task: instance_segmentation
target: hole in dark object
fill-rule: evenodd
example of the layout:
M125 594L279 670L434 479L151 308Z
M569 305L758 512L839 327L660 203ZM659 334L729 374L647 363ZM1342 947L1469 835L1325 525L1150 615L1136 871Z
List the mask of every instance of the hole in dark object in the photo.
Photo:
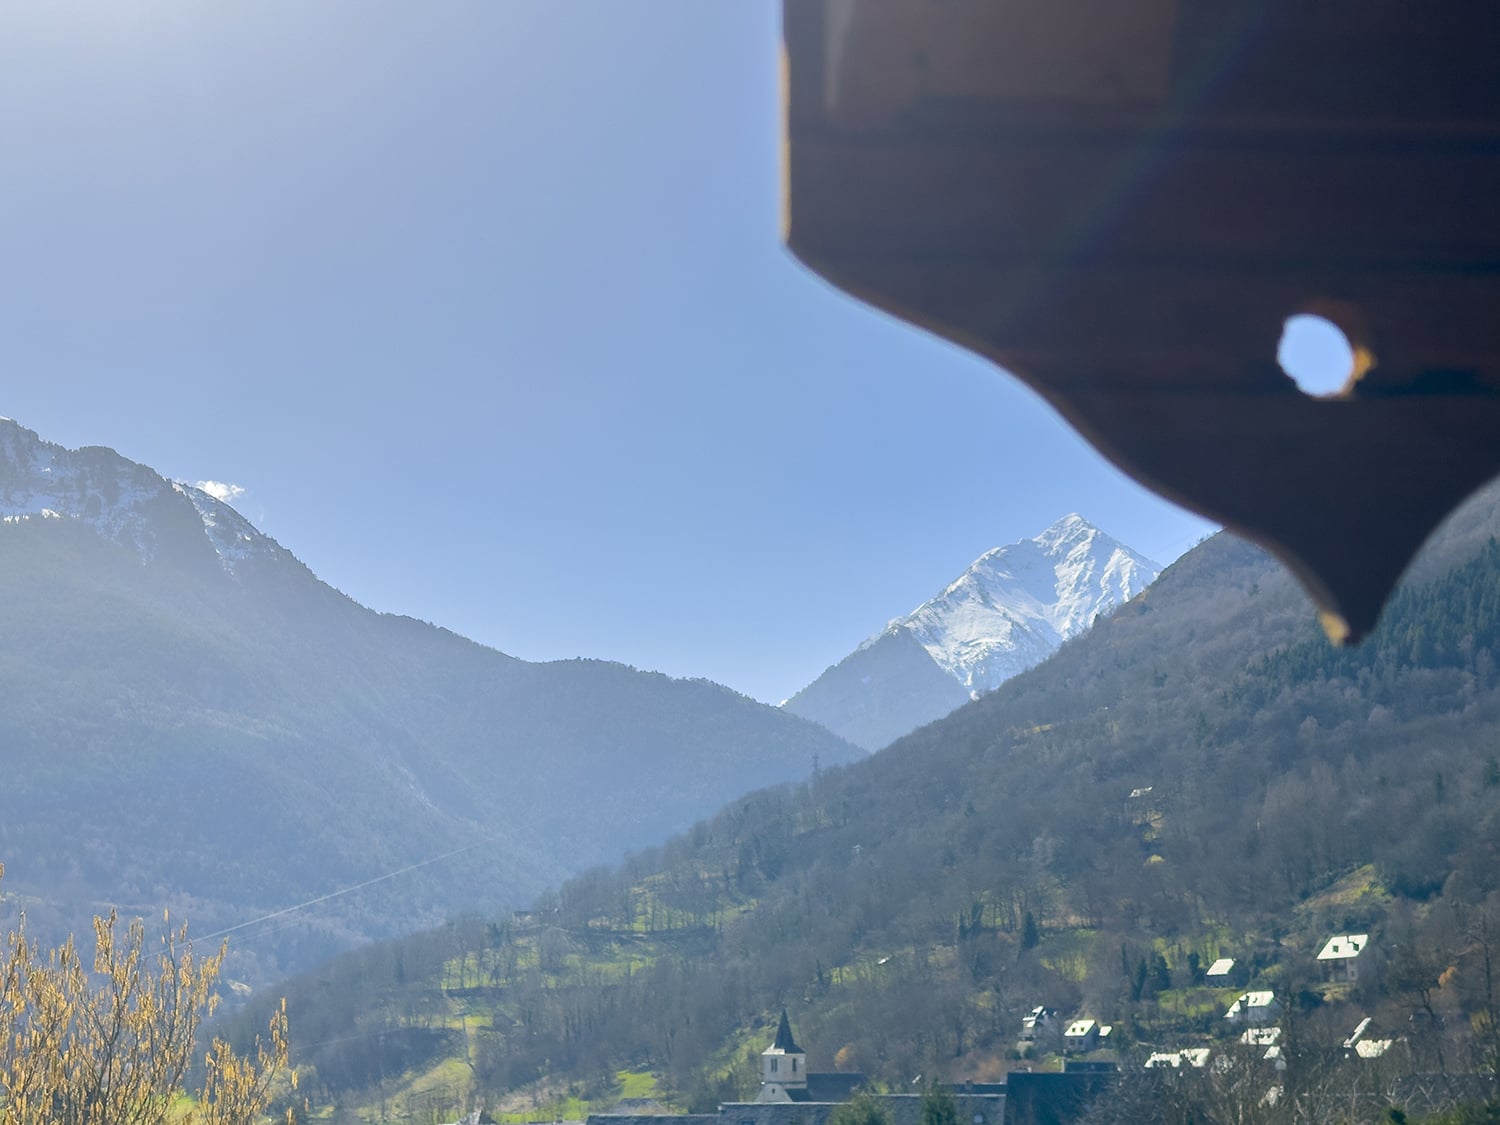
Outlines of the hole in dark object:
M1354 349L1343 332L1329 320L1312 314L1300 314L1290 317L1285 323L1277 354L1278 364L1305 394L1318 397L1336 394L1346 387L1355 371Z

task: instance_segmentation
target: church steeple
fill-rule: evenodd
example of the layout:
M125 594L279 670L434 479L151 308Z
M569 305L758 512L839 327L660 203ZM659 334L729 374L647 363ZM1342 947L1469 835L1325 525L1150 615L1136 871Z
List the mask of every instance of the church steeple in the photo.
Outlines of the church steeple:
M783 1009L774 1043L762 1053L762 1088L758 1101L787 1101L806 1100L807 1092L806 1056L802 1049L796 1044L785 1009Z
M775 1050L790 1054L803 1054L802 1049L796 1044L791 1030L787 1013L784 1007L781 1012L779 1026L773 1046Z

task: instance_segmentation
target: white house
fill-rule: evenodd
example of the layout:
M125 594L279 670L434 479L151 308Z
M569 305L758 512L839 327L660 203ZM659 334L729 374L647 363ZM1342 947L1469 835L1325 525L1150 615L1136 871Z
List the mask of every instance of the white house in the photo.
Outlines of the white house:
M1369 945L1369 934L1345 934L1331 936L1316 957L1324 980L1335 982L1354 982L1358 979L1360 964L1359 959Z
M1220 957L1206 970L1205 977L1209 984L1223 984L1228 983L1228 978L1235 964L1234 958Z
M1393 1046L1395 1041L1391 1039L1369 1039L1365 1038L1372 1022L1371 1017L1365 1017L1356 1027L1351 1035L1344 1041L1343 1046L1347 1058L1350 1051L1360 1058L1368 1059L1381 1057Z
M1255 1027L1262 1027L1277 1022L1282 1010L1272 991L1253 991L1240 994L1225 1014L1225 1018L1234 1024Z
M1207 1066L1212 1049L1205 1047L1199 1048L1185 1048L1174 1051L1152 1053L1143 1065L1149 1069L1169 1068L1178 1069L1184 1066L1200 1069Z
M1098 1046L1100 1026L1095 1020L1086 1018L1073 1020L1064 1031L1063 1039L1064 1051L1071 1053L1083 1053L1093 1050Z
M1055 1047L1060 1044L1060 1034L1062 1027L1060 1020L1061 1014L1058 1009L1042 1006L1038 1006L1029 1011L1023 1018L1020 1039L1021 1044L1031 1044L1040 1040Z

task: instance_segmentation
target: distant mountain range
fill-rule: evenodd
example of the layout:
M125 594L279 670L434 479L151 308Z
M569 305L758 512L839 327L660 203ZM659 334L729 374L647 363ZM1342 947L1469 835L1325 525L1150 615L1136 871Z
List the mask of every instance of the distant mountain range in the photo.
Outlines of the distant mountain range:
M602 661L523 662L421 621L371 612L327 585L224 502L101 447L65 450L6 418L0 422L0 849L6 897L25 903L34 928L74 926L82 914L109 902L150 915L168 904L203 934L337 890L425 865L236 938L240 976L273 975L357 940L402 932L458 913L522 905L563 876L659 842L742 793L862 757L862 752L812 723L705 681L676 680Z
M1142 591L1161 572L1161 566L1132 550L1072 513L1033 538L988 551L938 595L904 617L898 617L782 705L785 710L817 722L854 743L872 750L943 716L1043 660L1067 640Z

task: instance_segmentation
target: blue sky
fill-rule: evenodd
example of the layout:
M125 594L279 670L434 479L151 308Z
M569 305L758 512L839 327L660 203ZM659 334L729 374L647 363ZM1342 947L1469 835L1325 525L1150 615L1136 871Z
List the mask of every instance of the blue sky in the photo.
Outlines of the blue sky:
M986 549L1032 534L1074 509L1142 552L1168 562L1211 529L1115 472L1027 389L984 362L855 304L804 271L778 243L777 5L766 1L324 3L58 3L0 6L0 412L65 445L105 444L176 479L237 484L236 506L332 584L373 608L421 617L530 660L585 655L714 680L773 703L801 687L885 622L932 595Z

